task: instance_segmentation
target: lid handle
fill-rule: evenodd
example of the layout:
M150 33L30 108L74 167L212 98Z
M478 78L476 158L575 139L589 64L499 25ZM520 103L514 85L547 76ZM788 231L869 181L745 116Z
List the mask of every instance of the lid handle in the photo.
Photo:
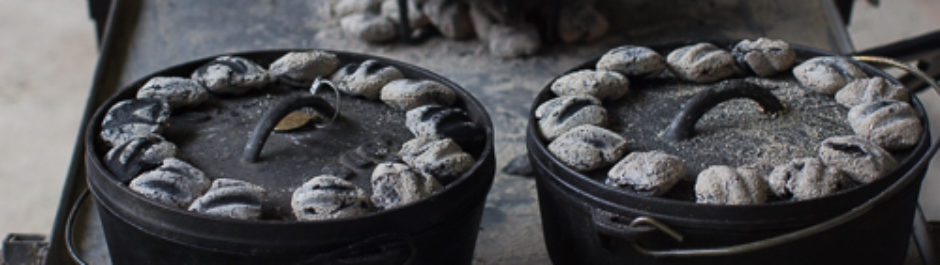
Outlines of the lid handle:
M756 101L759 105L758 111L767 114L775 115L783 113L787 111L787 106L769 91L743 79L733 79L723 81L689 99L683 106L681 110L672 121L662 137L674 141L679 141L691 138L695 135L694 126L701 117L712 108L721 103L732 99L743 98L747 98Z

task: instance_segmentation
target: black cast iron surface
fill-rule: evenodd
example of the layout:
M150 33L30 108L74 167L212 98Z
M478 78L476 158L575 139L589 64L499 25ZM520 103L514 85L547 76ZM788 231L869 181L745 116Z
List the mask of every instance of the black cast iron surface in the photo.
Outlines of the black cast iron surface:
M608 49L624 43L656 43L679 39L752 38L758 36L782 38L805 45L843 53L852 52L852 47L830 1L744 1L724 0L702 1L626 1L602 0L600 10L610 10L611 33L600 42L585 46L547 47L537 56L520 59L502 59L489 55L480 41L453 41L438 37L416 45L396 43L382 46L371 45L343 36L336 19L332 18L325 0L298 1L270 0L207 0L197 1L175 0L115 0L116 11L112 13L87 108L95 109L118 88L152 72L169 66L209 55L252 50L294 48L321 48L367 53L399 60L429 69L463 86L486 106L496 128L497 169L503 167L514 157L523 153L527 112L535 93L554 77L590 58L598 56ZM549 264L543 243L533 180L499 173L488 197L473 264ZM80 156L70 169L53 232L48 264L72 264L64 245L64 222L69 209L86 184ZM85 204L76 219L76 243L90 264L107 264L107 252L101 237L101 228L93 208ZM83 153L80 144L75 153Z

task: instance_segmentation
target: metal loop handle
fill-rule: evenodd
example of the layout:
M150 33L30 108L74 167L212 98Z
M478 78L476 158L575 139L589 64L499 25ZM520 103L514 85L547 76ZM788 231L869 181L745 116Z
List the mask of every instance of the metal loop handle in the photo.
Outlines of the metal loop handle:
M314 124L318 128L323 128L333 123L337 119L340 112L341 104L341 96L339 91L336 87L331 81L320 78L322 77L317 77L311 87L310 91L312 95L316 95L322 87L326 86L330 88L334 93L335 104L334 105L335 110L332 115L330 119L326 122L321 124Z
M787 108L783 102L769 91L761 88L757 85L749 82L743 79L732 79L723 81L687 100L678 114L673 119L666 130L663 136L666 140L679 141L691 138L695 135L694 126L702 116L711 109L723 102L734 99L741 98L747 98L753 100L758 103L760 112L773 115L785 112Z
M66 220L64 237L66 246L66 248L74 262L80 265L87 265L88 263L83 259L74 243L74 239L75 219L77 218L78 212L84 203L90 192L88 189L84 189L78 197L69 212L69 214Z
M314 95L307 95L303 96L289 98L277 104L263 116L252 132L250 138L246 144L242 157L245 162L256 162L266 141L272 130L281 119L294 110L303 107L310 107L318 112L335 117L338 115L338 110L321 98Z
M820 223L798 230L784 234L752 242L729 246L712 248L686 249L656 250L648 249L640 245L638 241L632 241L634 249L642 254L659 258L689 258L708 257L732 255L750 252L778 246L806 238L824 232L853 220L866 213L885 200L899 193L906 187L919 178L911 177L903 177L883 191L859 205L840 215ZM883 64L897 67L910 72L926 81L940 95L940 84L918 69L898 61L888 58L872 56L853 56L852 59L863 62ZM630 226L644 227L644 226L659 230L675 238L674 233L681 238L681 234L664 223L649 217L642 216L633 219ZM930 159L940 146L940 138L933 140L931 147L925 154L912 168L925 168Z

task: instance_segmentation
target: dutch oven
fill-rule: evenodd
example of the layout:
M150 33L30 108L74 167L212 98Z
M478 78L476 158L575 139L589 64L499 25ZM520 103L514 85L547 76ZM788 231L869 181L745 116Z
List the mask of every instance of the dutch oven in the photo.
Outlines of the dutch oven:
M263 203L260 220L243 220L196 213L157 202L130 190L126 180L111 170L104 160L108 147L98 136L108 109L121 100L133 98L143 84L155 76L187 76L214 59L208 58L191 61L158 71L125 87L98 110L87 126L85 159L90 190L96 203L113 264L470 264L486 195L494 177L493 135L491 122L483 107L467 92L452 82L427 70L392 60L360 54L326 51L337 56L342 65L373 60L379 64L397 68L405 78L435 81L454 91L456 96L453 106L461 108L479 130L477 146L464 147L477 161L466 171L451 179L441 181L443 188L427 197L403 206L368 212L355 216L321 220L298 220L290 215L290 192L320 170L319 166L334 161L348 150L381 137L398 145L412 136L404 128L405 113L385 106L382 102L362 103L363 99L337 93L333 102L331 96L311 96L305 91L273 90L282 92L248 92L249 98L262 98L259 102L237 97L220 96L207 107L197 107L183 114L174 113L163 135L180 146L179 156L205 171L209 177L241 178L265 188L268 196ZM326 126L272 134L271 130L285 114L302 107L311 107L325 114L337 113L336 121ZM272 50L229 54L253 61L265 67L286 53L303 51ZM199 114L201 110L221 109L214 103L248 110L241 116L224 111ZM352 172L351 181L369 189L369 169L363 177L363 172ZM214 130L210 136L185 137L187 130ZM197 141L212 141L200 146ZM299 93L307 97L289 97Z
M925 169L937 147L931 145L930 133L925 129L916 145L906 150L893 152L899 165L891 174L866 184L854 185L824 197L805 200L776 199L762 204L738 205L697 204L693 196L691 178L706 166L717 164L740 166L738 160L748 160L756 154L747 150L732 154L712 153L713 160L686 162L691 172L668 193L661 196L650 196L605 185L604 179L607 167L597 170L579 171L567 165L549 150L549 142L536 119L536 107L558 95L550 89L556 78L537 95L530 114L526 141L530 160L535 170L542 222L546 245L553 264L900 264L905 260L911 231L913 214ZM761 101L763 96L736 94L732 96L702 95L722 91L722 82L693 83L670 78L631 78L627 94L619 99L602 102L609 113L609 126L627 140L627 152L646 151L654 141L696 141L695 125L712 107L732 98L749 98L759 102L764 109L774 108L773 104ZM667 100L645 104L661 105L657 111L647 111L628 119L622 104L650 99ZM886 59L855 57L851 62L870 76L883 78L896 84L896 80L882 71L859 61L892 62ZM733 116L713 114L710 124L720 124L700 130L720 131L758 125L748 124L721 123L721 119L737 121ZM797 64L818 56L835 56L830 53L793 44ZM756 136L731 139L722 145L731 151L753 145L752 141L769 141ZM664 55L675 49L696 42L679 42L648 47ZM912 94L910 101L925 128L929 128L922 104ZM688 86L699 90L672 89L666 97L650 96L664 87ZM768 79L784 82L794 79L789 69ZM713 41L716 46L731 51L736 41ZM598 60L594 59L568 72L594 68ZM641 137L628 131L660 132ZM758 112L753 107L743 112ZM677 154L694 158L695 154Z

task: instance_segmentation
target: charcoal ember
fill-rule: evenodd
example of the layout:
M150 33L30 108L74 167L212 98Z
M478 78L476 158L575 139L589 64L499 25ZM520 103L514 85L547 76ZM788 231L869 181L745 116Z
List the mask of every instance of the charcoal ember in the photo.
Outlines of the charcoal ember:
M604 126L607 121L607 111L601 104L600 100L590 96L575 95L573 96L561 96L545 102L538 106L535 112L535 116L538 120L539 129L544 137L550 141L573 128L581 125L588 124L600 126Z
M292 86L308 88L317 77L325 77L330 75L339 67L340 61L336 55L328 52L320 51L314 51L305 52L292 52L284 55L269 65L269 75L281 82Z
M735 62L734 58L729 52L725 51L710 43L700 43L692 45L686 46L677 49L669 53L666 58L667 67L678 77L685 80L694 82L703 83L711 82L726 78L734 74L734 66Z
M765 38L759 38L756 40L743 40L735 45L731 52L738 64L758 75L764 77L770 76L786 70L793 66L796 58L796 54L791 48L789 44L785 41Z
M339 0L333 7L333 14L338 17L343 17L354 14L363 13L375 13L379 11L381 0Z
M161 132L170 116L171 110L169 105L165 100L159 99L130 99L120 101L114 104L108 111L102 121L100 136L102 140L113 146L120 145L133 138Z
M404 78L403 74L399 70L392 66L386 66L372 59L364 61L360 64L356 63L349 64L341 68L334 73L331 79L339 90L348 94L362 97L374 100L379 98L382 87L392 81Z
M666 66L664 58L657 52L647 47L629 45L625 45L610 50L603 55L596 64L597 69L617 72L626 76L652 76L663 71Z
M828 95L834 94L850 82L859 79L868 77L862 69L852 63L848 59L841 57L827 56L813 58L802 63L793 68L793 74L802 87L810 91Z
M763 203L767 200L769 189L767 182L757 169L747 167L735 168L727 166L717 165L719 166L710 166L698 174L694 188L696 196L696 202L704 204L733 205L750 205Z
M486 135L485 130L470 119L466 112L459 108L453 107L447 107L436 105L425 105L408 111L406 114L406 127L417 137L445 138L449 138L453 140L459 145L465 149L476 146L482 146Z
M826 165L837 169L847 174L851 180L861 183L869 183L874 181L891 173L899 164L890 153L872 142L858 136L851 135L849 136L841 136L831 137L825 140L820 144L819 157L822 162Z
M421 28L430 24L430 20L424 14L421 7L423 4L423 0L407 0L408 16L408 23L411 28ZM397 23L400 23L400 12L398 0L386 0L382 2L380 9L381 14L386 17Z
M433 177L427 176L414 171L407 165L399 163L384 163L377 165L371 176L371 181L372 191L371 200L375 206L387 209L400 207L427 197L442 189L441 184Z
M422 8L423 12L428 18L431 24L435 26L441 34L449 38L456 39L464 39L474 36L474 31L469 13L469 7L465 2L456 0L426 0Z
M614 165L607 174L606 184L614 187L625 188L649 196L658 196L667 192L677 183L682 179L685 174L686 168L684 161L679 157L660 151L653 151L649 152L635 152L631 153Z
M618 134L610 131L604 128L592 125L582 125L572 129L558 137L549 144L548 148L551 153L564 164L580 172L585 172L597 169L613 164L623 156L627 149L627 144L625 139Z
M245 181L233 179L221 178L213 181L210 187L204 194L193 201L188 210L191 211L214 216L245 220L254 220L259 219L261 215L262 205L266 192L262 187Z
M365 13L359 13L346 16L340 20L340 25L344 32L367 42L378 43L386 42L393 39L397 36L396 25L388 18L377 14Z
M322 175L329 175L337 177L344 179L349 179L353 178L357 176L356 172L348 168L344 165L339 163L332 163L324 166L320 169L319 174Z
M400 79L388 83L382 89L380 95L380 99L385 103L395 109L405 111L425 105L434 104L446 106L453 104L456 99L456 95L454 91L448 87L438 82L429 80Z
M791 198L795 200L805 200L823 197L837 192L845 181L846 176L841 172L834 168L826 166L822 161L814 157L798 158L785 164L776 166L768 177L768 183L770 188L778 197L785 198Z
M564 43L587 42L592 42L604 36L610 27L608 20L599 11L595 9L593 1L572 1L561 8L558 17L558 36Z
M458 144L449 138L437 139L426 137L417 137L403 144L399 154L403 161L417 171L425 175L435 177L441 182L448 183L454 180L473 166L475 162L474 158L470 155L462 150Z
M628 79L619 73L611 71L601 70L581 70L561 76L553 82L550 88L554 93L560 96L571 95L583 95L592 96L601 100L614 100L619 98L625 94L629 88L629 83Z
M355 216L366 213L370 210L371 206L368 194L361 188L350 182L334 176L326 175L321 175L311 179L298 188L293 193L291 203L294 214L298 220L307 221L323 220Z
M221 94L241 94L253 89L261 88L266 85L271 81L267 71L261 66L245 58L234 56L220 56L199 68L192 73L191 78L209 90L209 92Z
M915 146L920 139L923 128L916 111L908 103L900 101L876 101L855 106L851 108L848 114L848 121L853 130L857 135L870 141L883 148L890 150L906 149Z
M166 100L169 105L174 108L198 105L210 98L207 90L198 83L189 78L171 77L153 77L139 89L136 95L137 99L144 99L149 98Z
M112 148L105 154L105 165L115 176L119 181L124 182L128 181L143 171L153 168L161 164L164 159L170 158L176 155L177 149L176 145L166 140L158 134L149 134L142 136L138 136Z
M835 94L835 101L848 108L866 103L884 100L891 100L909 102L909 91L901 85L895 84L880 77L873 77L871 78L865 78L857 79L848 83Z
M142 173L130 182L129 187L132 191L139 193L143 196L163 204L184 208L190 205L194 199L208 189L210 185L210 181L202 171L186 162L175 158L167 158L162 161L162 165L153 170Z

